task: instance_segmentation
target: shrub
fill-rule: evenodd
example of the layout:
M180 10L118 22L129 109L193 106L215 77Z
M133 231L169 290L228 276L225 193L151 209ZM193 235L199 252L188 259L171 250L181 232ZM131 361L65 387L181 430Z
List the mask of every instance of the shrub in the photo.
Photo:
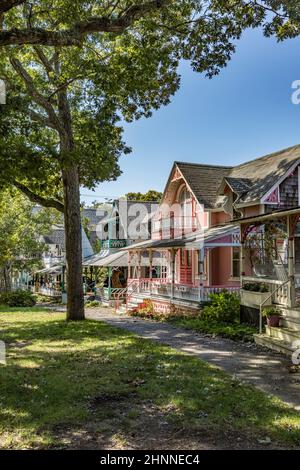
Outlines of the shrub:
M0 303L7 305L10 307L31 307L35 305L36 301L32 293L28 291L18 290L17 291L4 293L0 295Z
M54 297L45 295L38 294L34 294L34 297L36 301L36 303L47 304L57 304L61 303L61 298L57 296Z
M203 311L202 318L212 321L217 321L225 323L233 323L239 321L240 304L239 297L236 293L232 293L226 290L222 291L222 292L210 295L211 302L210 305L204 307Z
M153 304L150 299L144 299L143 303L142 303L137 307L133 309L132 309L130 313L134 316L139 316L142 318L146 318L153 319L155 318L155 314Z

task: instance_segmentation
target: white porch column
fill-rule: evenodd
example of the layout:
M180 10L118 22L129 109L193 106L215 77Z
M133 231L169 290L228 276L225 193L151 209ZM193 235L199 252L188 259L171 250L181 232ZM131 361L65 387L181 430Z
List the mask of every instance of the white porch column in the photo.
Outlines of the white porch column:
M294 279L295 271L295 255L294 238L294 234L295 228L293 223L293 219L291 216L287 216L287 225L288 247L288 275L291 282L288 283L288 306L292 308L295 304L295 277Z

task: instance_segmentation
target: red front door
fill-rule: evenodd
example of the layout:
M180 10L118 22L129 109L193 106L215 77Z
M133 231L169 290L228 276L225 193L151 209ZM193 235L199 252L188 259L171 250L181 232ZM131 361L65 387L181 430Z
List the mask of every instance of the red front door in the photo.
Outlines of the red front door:
M180 283L183 284L192 284L192 252L191 250L187 250L181 249L180 254Z

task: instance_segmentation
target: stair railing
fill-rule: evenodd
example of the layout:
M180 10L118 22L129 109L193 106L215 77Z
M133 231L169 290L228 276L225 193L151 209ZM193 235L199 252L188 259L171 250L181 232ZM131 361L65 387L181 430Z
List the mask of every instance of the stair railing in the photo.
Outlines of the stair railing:
M262 301L260 305L259 326L259 334L262 334L263 321L262 320L262 314L263 306L271 299L273 295L277 293L277 291L283 287L291 282L293 282L293 276L291 277L289 277L289 279L285 281L281 284L276 287L276 289L271 292L269 296Z
M121 302L121 298L124 298L125 296L126 302L126 308L128 305L128 301L134 293L137 293L139 289L139 281L137 280L131 280L133 281L129 282L127 286L119 291L116 296L115 310L118 310L120 306ZM129 288L132 288L132 290L128 296Z

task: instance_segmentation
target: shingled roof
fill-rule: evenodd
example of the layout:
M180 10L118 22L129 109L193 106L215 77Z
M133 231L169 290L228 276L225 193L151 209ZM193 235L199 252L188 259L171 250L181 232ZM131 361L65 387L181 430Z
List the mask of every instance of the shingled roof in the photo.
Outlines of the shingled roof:
M224 166L219 166L181 162L174 162L178 168L192 191L199 202L209 209L219 207L218 201L226 182L238 196L235 204L259 202L263 196L267 194L280 178L284 177L297 161L300 160L300 144L241 164L234 167Z
M233 168L229 173L227 177L228 183L239 196L239 203L252 202L259 201L274 185L282 177L286 174L300 157L300 144L262 157L239 165Z
M219 187L224 177L230 173L232 167L226 166L219 166L202 164L179 162L174 162L179 169L194 195L200 204L202 204L207 208L213 208L215 204Z

